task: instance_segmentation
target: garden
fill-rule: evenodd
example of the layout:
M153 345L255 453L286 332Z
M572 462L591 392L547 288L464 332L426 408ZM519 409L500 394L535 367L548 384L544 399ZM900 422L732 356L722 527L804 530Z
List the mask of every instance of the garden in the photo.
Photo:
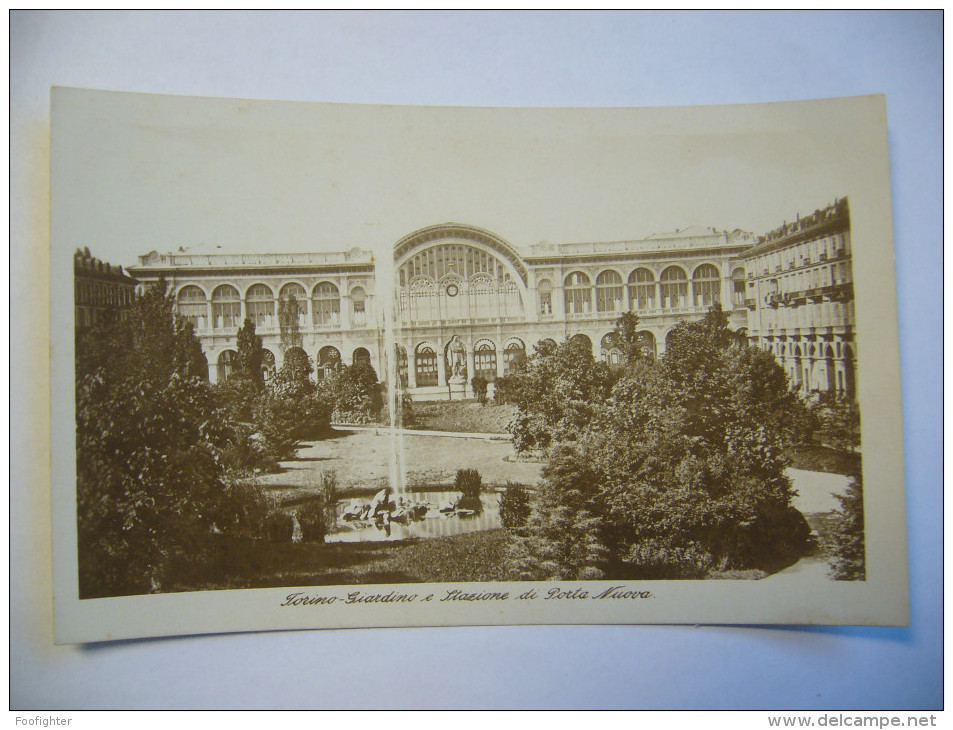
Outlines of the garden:
M248 320L239 332L236 371L220 386L207 383L205 358L189 324L175 315L172 301L161 284L139 296L128 318L98 327L77 341L77 499L81 598L222 588L434 581L761 578L821 550L833 579L864 578L862 485L859 476L859 416L853 404L804 401L770 355L739 343L716 306L703 321L678 324L665 354L657 360L643 356L636 340L637 318L627 312L617 322L615 335L625 363L616 369L594 359L586 343L572 338L537 351L496 384L493 402L405 403L418 433L356 428L385 420L384 387L369 364L345 366L316 382L308 356L290 357L270 379L263 378L261 341ZM854 476L833 510L804 519L789 469L791 465ZM282 339L289 352L300 352L294 318L282 317ZM427 431L508 435L494 440L441 436ZM298 312L294 302L282 302L282 312Z

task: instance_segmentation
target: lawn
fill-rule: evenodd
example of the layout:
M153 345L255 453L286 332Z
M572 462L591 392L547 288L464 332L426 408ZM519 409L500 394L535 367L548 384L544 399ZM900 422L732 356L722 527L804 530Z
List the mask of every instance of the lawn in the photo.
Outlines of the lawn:
M861 466L861 454L848 452L834 449L818 444L795 447L789 454L791 461L791 468L802 470L849 475L859 473Z
M510 405L480 404L475 400L463 400L459 401L427 402L413 402L414 424L412 428L422 430L479 433L506 433L506 426L516 415L516 406Z
M458 468L474 468L480 471L485 486L503 486L510 482L533 485L539 482L540 463L515 459L511 442L479 439L402 434L394 436L385 430L379 433L371 431L336 431L334 438L305 443L299 448L295 459L281 463L281 468L277 473L261 475L260 482L265 489L283 499L320 492L322 471L334 471L339 489L345 494L373 493L384 487L393 487L390 476L398 469L404 470L408 489L444 489L452 487Z
M175 585L170 590L179 591L325 585L348 585L398 583L487 582L508 580L506 548L509 538L506 530L498 529L446 537L395 542L331 543L240 541L221 541L215 558L203 567L207 577L194 576Z

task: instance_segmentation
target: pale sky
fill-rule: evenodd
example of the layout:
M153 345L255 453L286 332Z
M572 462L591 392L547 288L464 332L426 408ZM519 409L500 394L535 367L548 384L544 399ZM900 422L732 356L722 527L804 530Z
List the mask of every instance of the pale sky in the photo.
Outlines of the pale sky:
M396 240L421 227L448 221L485 227L525 252L532 243L634 239L693 225L763 232L851 193L864 166L857 157L869 142L851 123L852 112L880 102L868 96L851 100L730 107L689 107L657 110L513 109L325 105L59 90L53 103L53 250L69 253L85 245L99 258L129 267L140 254L191 247L201 251L274 252L346 250L358 245L386 258Z

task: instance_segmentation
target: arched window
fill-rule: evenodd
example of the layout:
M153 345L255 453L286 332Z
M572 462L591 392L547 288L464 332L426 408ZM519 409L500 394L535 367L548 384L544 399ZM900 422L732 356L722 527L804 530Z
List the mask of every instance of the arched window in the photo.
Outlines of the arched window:
M360 287L355 287L351 292L352 314L352 324L356 326L362 326L366 324L366 294L364 289Z
M519 369L526 359L526 351L524 341L514 338L505 344L504 353L504 375L508 375L515 369Z
M590 279L584 272L573 272L567 276L564 282L565 290L565 314L583 314L591 312L592 306L592 289Z
M638 341L642 356L655 359L657 356L657 346L655 337L653 333L649 331L641 331L637 333Z
M720 302L720 277L717 268L710 264L703 264L694 271L692 284L694 303L695 307L709 307Z
M545 279L538 282L537 289L539 301L539 314L544 315L551 315L553 311L552 306L552 294L553 286L550 281Z
M276 367L276 360L274 355L269 349L262 349L262 362L261 367L264 379L267 381L271 379L275 373Z
M830 345L827 345L824 353L825 357L824 361L826 378L825 385L828 393L835 394L837 389L836 378L836 368L834 350Z
M299 315L299 321L303 320L306 316L307 312L307 295L304 287L299 284L291 282L284 285L281 289L279 295L279 300L287 307L293 300L296 305Z
M317 378L322 378L341 367L341 355L339 350L333 346L323 346L318 353L318 357Z
M656 286L654 275L650 269L640 268L635 270L629 275L628 279L630 303L633 310L652 309L656 308Z
M368 365L372 364L369 351L366 348L360 347L354 350L352 354L352 364L356 366L359 362Z
M180 316L191 324L194 330L205 329L208 315L206 295L198 286L190 285L182 288L177 294L177 311Z
M596 290L597 312L621 312L624 305L624 290L622 278L618 273L612 270L606 270L599 274L596 281Z
M686 302L688 294L688 283L686 273L680 268L672 266L665 269L660 276L661 288L661 306L668 309L682 307L686 306Z
M746 292L745 271L741 268L735 268L732 273L732 281L733 301L734 307L741 307L745 306Z
M236 328L240 325L241 315L241 301L238 291L230 285L221 285L212 292L212 313L213 327L219 329L227 329Z
M803 388L804 382L802 368L802 362L800 346L795 346L793 351L794 359L794 366L793 379L799 390Z
M853 347L849 344L845 344L843 348L843 354L845 378L844 387L845 393L848 397L853 398L856 392L856 370L855 357Z
M480 376L489 382L495 381L497 373L497 361L496 348L493 342L484 339L477 342L474 348L474 368L475 372L474 376Z
M601 354L602 360L608 363L612 367L619 367L622 363L622 353L618 345L615 333L611 332L603 336L601 342Z
M437 357L435 350L429 344L423 343L416 348L415 357L415 366L416 382L419 387L436 386L438 382Z
M321 282L314 288L312 301L313 321L315 325L339 325L340 299L338 288L330 282Z
M477 274L484 274L492 282L502 283L507 273L505 263L494 255L474 246L454 243L440 243L420 250L400 267L399 276L401 284L412 281L416 277L423 276L438 281L449 275L467 280Z
M219 356L217 366L217 382L222 383L227 381L233 373L235 367L236 353L232 350L224 350Z
M246 293L246 316L254 322L257 328L270 327L274 325L275 306L274 295L271 289L263 284L253 284Z

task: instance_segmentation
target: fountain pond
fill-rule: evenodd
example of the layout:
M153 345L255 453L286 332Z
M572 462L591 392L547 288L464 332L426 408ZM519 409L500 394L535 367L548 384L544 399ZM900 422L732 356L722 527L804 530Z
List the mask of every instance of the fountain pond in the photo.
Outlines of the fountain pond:
M411 492L393 496L386 489L380 491L370 500L364 497L341 500L337 505L336 522L325 538L326 542L356 542L389 541L447 536L492 529L501 527L499 512L499 495L492 491L481 493L478 504L463 500L460 491L435 491Z

